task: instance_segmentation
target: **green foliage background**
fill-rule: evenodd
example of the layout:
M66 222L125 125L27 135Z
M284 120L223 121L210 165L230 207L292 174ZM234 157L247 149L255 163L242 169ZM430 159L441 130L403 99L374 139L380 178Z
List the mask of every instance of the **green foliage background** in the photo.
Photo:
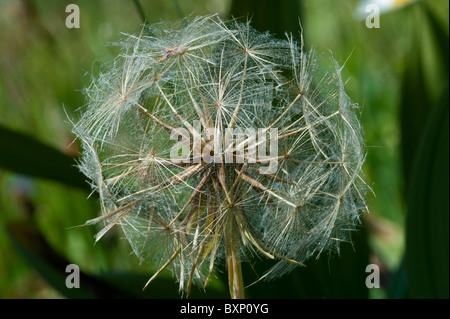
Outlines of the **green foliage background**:
M347 81L347 94L361 106L361 120L365 129L368 154L365 171L376 196L368 196L370 213L352 245L344 244L341 256L327 256L307 262L307 268L298 269L277 281L257 283L246 290L249 298L449 298L449 237L448 233L449 199L448 80L449 2L445 0L424 0L381 15L380 29L367 29L363 20L355 19L356 0L208 0L182 1L154 0L76 1L81 11L81 29L65 28L66 6L74 1L8 0L0 3L0 298L105 298L124 297L179 298L176 284L167 272L142 294L141 289L152 273L151 265L140 265L118 229L93 246L95 227L71 228L97 216L100 208L94 194L89 197L89 186L74 166L79 147L72 135L68 118L76 118L75 110L84 103L80 89L89 83L91 72L95 72L96 64L112 60L118 49L107 44L120 38L120 32L139 33L143 19L150 23L165 19L174 20L186 15L218 13L223 17L252 18L254 27L282 36L286 30L298 35L300 18L307 47L330 56L329 50L345 68L343 74ZM198 289L192 296L203 298L229 297L223 274L219 272L206 293ZM83 273L80 290L65 288L65 265L76 263ZM369 289L365 287L366 267L370 262L380 265L382 289ZM260 263L243 265L246 285L256 280Z

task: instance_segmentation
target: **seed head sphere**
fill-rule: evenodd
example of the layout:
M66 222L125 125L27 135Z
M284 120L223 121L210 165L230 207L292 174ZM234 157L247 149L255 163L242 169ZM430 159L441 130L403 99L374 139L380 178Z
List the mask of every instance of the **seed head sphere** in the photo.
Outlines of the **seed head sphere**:
M224 21L216 15L199 17L174 23L163 22L145 27L140 35L126 35L120 43L121 52L110 65L104 67L85 90L87 103L81 110L80 120L74 124L74 131L83 148L79 166L99 195L102 215L86 223L103 225L96 237L97 241L114 226L120 227L136 255L144 262L152 263L157 269L147 284L166 268L174 272L181 291L189 293L193 282L206 286L216 266L221 262L225 264L229 273L230 285L240 281L240 264L257 256L272 259L274 265L261 277L272 279L283 275L313 256L319 257L323 252L339 251L339 243L351 240L351 234L360 222L361 214L366 211L365 194L368 188L361 173L365 154L362 128L356 113L358 108L345 93L340 67L331 56L334 68L327 72L320 69L315 52L304 52L302 38L298 41L288 34L283 40L255 30L247 23ZM215 161L206 161L207 155Z

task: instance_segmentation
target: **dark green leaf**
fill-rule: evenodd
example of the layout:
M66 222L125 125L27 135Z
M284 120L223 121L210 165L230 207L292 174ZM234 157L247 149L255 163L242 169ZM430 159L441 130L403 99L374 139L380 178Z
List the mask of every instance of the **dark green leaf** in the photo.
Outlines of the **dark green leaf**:
M7 225L7 231L10 238L17 251L34 270L40 275L56 290L65 297L70 298L82 299L89 298L97 298L130 297L91 277L80 271L80 288L67 288L66 283L66 279L69 274L65 272L67 266L71 263L54 251L42 235L36 228L29 224L21 223L15 223Z
M56 181L71 186L83 188L88 188L88 184L83 175L76 167L75 159L27 135L13 131L0 126L0 168L14 171L18 173Z
M428 121L424 135L420 142L409 186L408 197L407 233L406 250L406 269L410 288L409 296L413 298L449 298L449 203L448 199L449 189L449 93L447 85L444 96Z
M180 298L181 296L178 289L178 285L173 277L157 277L144 292L142 289L151 276L150 274L123 273L106 273L98 275L91 275L80 271L80 288L67 288L66 283L66 277L70 274L65 272L66 267L71 263L56 252L37 229L30 224L20 223L14 223L7 226L8 235L18 252L33 269L40 275L56 290L62 295L67 298L85 299L98 298ZM195 287L192 287L191 298L228 298L226 289L217 284L209 287L206 291Z
M448 79L448 72L449 42L448 33L437 22L427 5L424 3L416 8L418 11L416 16L418 23L422 27L414 30L411 49L403 76L401 110L402 157L403 165L403 170L406 184L409 184L409 180L412 168L413 158L417 152L418 142L424 132L426 120L428 119L433 107L436 103L440 92L444 89Z

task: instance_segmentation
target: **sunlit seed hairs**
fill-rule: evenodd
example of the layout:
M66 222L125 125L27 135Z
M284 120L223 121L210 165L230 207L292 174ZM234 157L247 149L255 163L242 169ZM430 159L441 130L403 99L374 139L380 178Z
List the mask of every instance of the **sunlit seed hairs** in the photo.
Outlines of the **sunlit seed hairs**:
M73 130L84 147L79 165L100 197L102 215L86 224L104 223L96 237L96 241L115 225L120 226L136 254L142 261L154 264L159 270L149 279L148 285L163 269L170 268L178 280L180 290L189 293L193 282L206 286L217 264L223 262L228 269L231 297L243 297L240 263L257 255L274 260L274 264L261 278L276 278L290 271L312 256L319 256L325 251L339 251L340 242L351 240L351 235L360 221L360 215L367 209L364 198L367 188L362 177L362 167L365 157L362 129L355 112L356 107L345 93L340 68L334 61L334 72L320 72L314 52L303 52L303 43L290 36L281 40L255 30L249 24L222 20L216 15L193 18L176 23L163 22L145 27L140 35L126 35L120 45L124 48L111 65L94 78L91 85L85 89L87 104ZM223 135L227 128L279 130L275 142L278 146L277 164L274 172L262 174L260 168L267 167L267 161L249 161L244 153L244 163L192 161L194 153L192 142L185 145L190 151L190 162L175 162L170 158L172 148L178 141L170 138L173 129L183 127L192 136L200 136L202 145L209 139L204 130L209 127ZM201 124L200 132L194 125L195 120Z

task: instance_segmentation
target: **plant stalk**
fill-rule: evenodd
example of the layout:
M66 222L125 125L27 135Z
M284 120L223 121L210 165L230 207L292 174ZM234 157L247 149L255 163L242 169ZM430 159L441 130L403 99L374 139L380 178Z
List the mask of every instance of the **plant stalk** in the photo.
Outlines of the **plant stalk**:
M239 238L238 236L239 232L237 228L237 224L233 215L228 221L225 230L224 234L225 248L225 256L227 264L228 277L228 281L230 294L232 299L245 299L243 279L239 247Z

